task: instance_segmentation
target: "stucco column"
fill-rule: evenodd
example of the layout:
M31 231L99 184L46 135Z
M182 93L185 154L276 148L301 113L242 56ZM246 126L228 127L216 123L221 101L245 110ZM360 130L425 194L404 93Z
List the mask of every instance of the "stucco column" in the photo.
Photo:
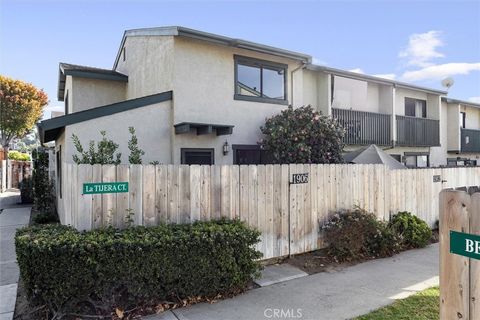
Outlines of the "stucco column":
M396 112L396 90L395 86L392 86L392 90L391 91L392 95L391 100L392 98L391 107L392 105L391 115L392 113L391 120L391 134L392 144L394 147L397 141L397 131Z

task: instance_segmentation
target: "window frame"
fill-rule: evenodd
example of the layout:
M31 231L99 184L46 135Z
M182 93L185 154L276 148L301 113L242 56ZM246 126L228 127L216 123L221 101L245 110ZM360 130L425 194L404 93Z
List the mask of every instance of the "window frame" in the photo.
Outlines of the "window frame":
M406 163L406 158L404 162L403 162L407 168L430 168L430 155L429 153L421 152L405 152L404 155L405 158L409 156L414 156L415 158L415 167L407 166ZM426 156L427 158L427 163L426 167L419 167L418 164L418 157L420 157L421 156Z
M427 100L420 99L408 97L404 97L404 116L414 118L427 119ZM406 109L407 107L407 99L410 100L412 100L414 103L414 111L415 115L413 116L407 115ZM416 103L418 101L424 102L424 110L422 107L422 114L421 116L417 116ZM424 113L425 115L424 117L423 115Z
M280 63L264 60L243 56L238 55L234 55L234 100L239 100L256 102L276 104L284 105L288 105L288 65ZM280 68L284 69L284 79L283 83L284 89L284 99L280 99L260 97L242 95L238 93L237 85L238 79L238 64L247 66L260 68L260 94L263 95L263 68Z
M211 161L210 165L214 165L215 163L215 149L213 148L182 148L180 149L181 155L181 164L184 165L190 165L185 163L186 157L186 153L189 152L209 152L211 156Z

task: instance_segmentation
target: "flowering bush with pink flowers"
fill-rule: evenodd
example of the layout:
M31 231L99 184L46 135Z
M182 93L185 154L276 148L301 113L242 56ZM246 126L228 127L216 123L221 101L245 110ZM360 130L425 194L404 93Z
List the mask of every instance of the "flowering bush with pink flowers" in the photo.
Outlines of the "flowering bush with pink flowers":
M343 163L342 153L344 146L343 139L345 132L344 128L333 119L314 110L311 106L307 106L296 108L290 106L279 114L267 119L265 125L260 128L265 137L260 143L262 147L270 152L273 158L275 163Z

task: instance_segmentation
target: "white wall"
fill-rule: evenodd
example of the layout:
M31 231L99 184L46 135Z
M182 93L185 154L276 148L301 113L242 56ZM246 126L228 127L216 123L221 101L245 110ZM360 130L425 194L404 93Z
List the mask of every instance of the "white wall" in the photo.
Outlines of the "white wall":
M431 166L436 166L447 165L447 161L448 143L449 128L448 123L448 109L447 105L442 102L441 108L441 112L440 131L440 147L431 147L430 158Z
M334 98L332 106L334 108L347 109L369 112L391 114L392 112L392 87L387 85L347 78L338 76L334 76Z
M466 129L475 129L479 130L480 128L480 109L478 108L469 107L464 105L461 105L459 110L466 113Z
M68 92L71 104L69 104L69 112L77 112L122 101L126 100L126 83L119 81L104 80L85 78L74 77L72 82L73 90ZM70 99L70 93L74 93L72 97ZM71 78L71 76L67 76L67 78Z
M175 165L180 163L180 148L215 148L215 164L231 164L233 160L233 151L223 157L222 147L226 140L230 144L244 144L255 145L261 138L260 126L264 124L266 118L279 113L287 105L245 101L234 99L234 54L285 64L288 64L287 83L287 94L289 102L291 102L291 72L301 64L297 61L235 48L213 45L198 41L176 37L174 47L174 106L173 123L194 122L234 126L232 135L218 136L211 134L198 136L194 133L173 135L174 144L173 155ZM302 74L300 69L296 74Z
M450 151L460 151L460 130L459 119L460 105L456 104L447 104L446 102L442 102L442 106L445 106L447 109L447 115L446 119L447 127L447 149Z
M84 148L88 150L88 144L90 140L97 142L102 138L100 132L104 129L107 133L107 138L112 140L119 145L118 152L122 153L122 163L127 164L129 155L128 144L130 137L128 127L133 126L135 129L139 147L145 151L145 155L142 157L145 164L155 160L165 164L170 163L170 138L172 127L170 119L171 107L171 102L168 101L134 109L104 117L82 122L65 127L65 156L64 161L68 163L73 163L73 155L77 153L73 146L72 139L72 134L76 134L79 138Z
M127 89L126 100L173 90L174 58L174 36L134 36L132 37L127 37L125 43L125 61L123 61L123 56L120 57L116 71L128 75L129 79ZM190 72L196 72L193 68Z

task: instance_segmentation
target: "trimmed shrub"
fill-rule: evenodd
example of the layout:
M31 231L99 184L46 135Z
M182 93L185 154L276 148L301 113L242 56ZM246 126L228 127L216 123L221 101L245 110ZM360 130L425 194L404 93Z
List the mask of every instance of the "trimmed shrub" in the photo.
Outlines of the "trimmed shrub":
M32 300L48 306L51 311L67 310L73 312L86 305L96 305L109 312L118 308L126 309L143 303L165 301L175 301L191 297L214 297L220 294L230 294L240 292L258 274L260 253L252 247L259 241L259 232L248 227L243 222L221 220L181 225L161 225L153 227L132 227L121 230L110 227L86 232L80 232L68 226L56 225L34 226L18 230L15 238L17 258L27 293Z
M429 242L432 236L432 231L426 222L419 218L413 215L409 212L399 212L398 214L394 215L391 219L389 223L389 228L399 236L401 246L406 249L415 248L421 248L426 246Z
M369 258L374 258L390 256L399 251L398 240L395 235L387 226L384 222L377 220L375 215L359 208L351 210L346 210L336 213L323 227L326 239L329 245L328 250L328 254L341 262Z
M33 203L34 198L33 189L33 183L31 177L26 177L28 178L24 178L20 184L20 188L21 202L24 204L28 204Z

